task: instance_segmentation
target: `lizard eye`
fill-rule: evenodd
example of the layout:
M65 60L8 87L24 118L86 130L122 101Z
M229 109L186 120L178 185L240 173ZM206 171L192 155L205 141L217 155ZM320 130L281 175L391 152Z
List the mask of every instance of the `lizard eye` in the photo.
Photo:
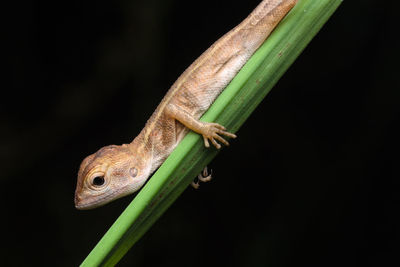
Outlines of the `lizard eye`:
M104 176L99 176L95 177L92 181L92 184L95 186L102 186L104 184L105 180L104 181Z

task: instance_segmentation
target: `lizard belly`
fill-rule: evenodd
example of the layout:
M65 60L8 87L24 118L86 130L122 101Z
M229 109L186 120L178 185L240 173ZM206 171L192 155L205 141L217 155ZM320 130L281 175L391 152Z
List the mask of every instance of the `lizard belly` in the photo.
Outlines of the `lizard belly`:
M159 120L154 131L152 131L151 137L151 141L153 149L152 162L152 168L153 170L159 167L162 163L169 155L175 148L180 141L181 141L188 131L188 130L184 125L172 118L170 118L163 113L163 119Z

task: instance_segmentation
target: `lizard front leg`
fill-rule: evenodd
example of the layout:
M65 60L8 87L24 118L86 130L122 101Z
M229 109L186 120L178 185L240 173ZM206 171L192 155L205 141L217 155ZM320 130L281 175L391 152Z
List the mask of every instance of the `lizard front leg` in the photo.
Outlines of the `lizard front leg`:
M232 138L236 138L236 135L226 131L225 127L217 123L202 122L195 118L187 112L173 104L168 104L165 110L166 115L177 120L190 129L203 136L204 144L207 147L209 147L209 140L217 149L221 149L221 145L217 141L221 142L225 145L229 145L228 141L227 141L220 135L223 135Z

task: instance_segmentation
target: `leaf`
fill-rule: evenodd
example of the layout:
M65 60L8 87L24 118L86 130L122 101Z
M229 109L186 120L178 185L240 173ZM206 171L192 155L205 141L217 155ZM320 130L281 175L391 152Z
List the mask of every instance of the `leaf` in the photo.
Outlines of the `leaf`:
M251 58L204 115L200 120L218 122L231 131L235 133L267 94L337 8L341 4L342 0L300 0L297 4L278 26L267 40ZM83 262L81 266L112 266L116 264L178 197L183 192L193 179L216 155L218 151L213 148L205 149L202 138L197 134L190 132L156 172L107 232Z

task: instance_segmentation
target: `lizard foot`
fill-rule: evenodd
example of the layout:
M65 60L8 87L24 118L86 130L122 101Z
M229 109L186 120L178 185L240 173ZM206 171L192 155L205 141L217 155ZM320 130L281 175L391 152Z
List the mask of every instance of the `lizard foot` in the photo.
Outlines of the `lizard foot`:
M208 170L207 165L203 170L197 177L197 182L193 181L191 184L193 188L198 189L200 185L200 182L207 182L211 181L212 177L212 169L209 174L208 171Z
M218 141L222 143L227 146L229 145L228 141L227 141L222 137L219 135L223 135L232 138L236 138L236 135L231 133L227 132L225 127L217 123L211 123L203 122L202 129L201 133L203 137L205 147L209 148L209 139L213 145L218 149L220 149L221 145L216 141Z

